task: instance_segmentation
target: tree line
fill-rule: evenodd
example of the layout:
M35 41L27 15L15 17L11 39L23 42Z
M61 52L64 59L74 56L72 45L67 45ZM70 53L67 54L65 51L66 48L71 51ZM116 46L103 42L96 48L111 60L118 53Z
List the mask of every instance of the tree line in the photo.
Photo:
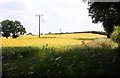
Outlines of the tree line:
M76 34L81 33L90 33L103 35L107 35L106 32L102 31L84 31L80 32L67 32L63 33L65 32L58 33L54 33L50 32L44 35L50 35L53 34L51 35L62 34L74 34L78 33Z
M24 35L26 32L25 26L24 28L22 24L21 26L21 23L19 21L5 20L1 22L0 25L0 31L2 34L2 36L7 38L12 35L13 38L16 38L20 36L18 35Z

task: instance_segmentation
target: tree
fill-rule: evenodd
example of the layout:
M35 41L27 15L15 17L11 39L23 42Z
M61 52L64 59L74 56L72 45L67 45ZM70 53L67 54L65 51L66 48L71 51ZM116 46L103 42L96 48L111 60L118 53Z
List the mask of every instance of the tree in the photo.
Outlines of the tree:
M6 20L1 22L2 30L3 34L2 35L7 38L10 36L11 29L10 31L11 27L11 26L13 22L13 21Z
M89 11L89 16L91 16L93 24L94 23L102 23L103 26L105 31L107 32L107 37L110 38L110 35L113 31L114 26L116 25L116 26L120 25L120 21L119 23L120 19L120 2L95 2L91 4L90 3L90 8L88 9Z
M20 33L20 35L24 35L22 34L26 33L26 31L24 27L23 27L19 21L15 21L5 20L1 22L2 29L3 35L4 37L8 38L10 35L11 33L13 38L14 38L18 37L18 33Z
M112 34L111 33L111 38L118 43L118 44L120 48L120 26L114 26L114 30Z
M2 32L2 27L0 22L0 32Z
M24 35L26 32L25 28L23 26L22 25L19 30L20 34L20 35Z
M23 34L27 32L26 31L24 27L22 26L24 25L20 25L22 24L18 21L14 21L13 24L12 28L10 29L12 29L11 32L13 34L13 38L18 37L17 34L20 33L20 35L25 35Z
M26 35L33 35L31 32Z
M48 34L52 34L50 31Z
M0 23L0 36L1 38L2 27Z

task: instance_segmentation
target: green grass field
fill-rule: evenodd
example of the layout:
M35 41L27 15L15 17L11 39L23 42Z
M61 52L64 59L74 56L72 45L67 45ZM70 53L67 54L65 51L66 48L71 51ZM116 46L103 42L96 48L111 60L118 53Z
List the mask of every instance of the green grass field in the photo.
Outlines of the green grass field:
M70 34L54 35L44 35L39 38L36 36L22 36L16 39L9 38L9 39L2 38L2 64L3 68L2 72L3 74L3 78L19 78L23 77L30 78L32 77L37 78L62 78L71 77L75 78L94 77L99 77L97 76L106 77L116 77L116 76L120 77L119 72L119 65L120 67L119 60L119 56L118 47L117 43L116 43L102 35L86 33L82 34Z

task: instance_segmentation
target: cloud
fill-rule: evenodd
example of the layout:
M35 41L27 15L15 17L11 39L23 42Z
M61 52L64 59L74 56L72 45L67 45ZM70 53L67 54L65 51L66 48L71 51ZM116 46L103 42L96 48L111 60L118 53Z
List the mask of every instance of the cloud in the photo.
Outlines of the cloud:
M86 3L82 3L82 0L1 0L0 3L0 21L5 19L18 20L24 25L28 32L28 33L31 32L37 34L38 32L38 17L34 16L37 14L43 14L43 17L41 17L44 21L45 22L41 21L41 32L45 33L50 32L59 32L60 27L64 32L71 31L81 31L86 29L90 29L91 28L95 30L100 28L100 25L98 28L97 26L91 27L94 25L91 23L91 19L88 16L87 5Z
M23 3L17 2L8 2L1 5L2 10L3 9L8 10L20 10L24 9L24 7Z

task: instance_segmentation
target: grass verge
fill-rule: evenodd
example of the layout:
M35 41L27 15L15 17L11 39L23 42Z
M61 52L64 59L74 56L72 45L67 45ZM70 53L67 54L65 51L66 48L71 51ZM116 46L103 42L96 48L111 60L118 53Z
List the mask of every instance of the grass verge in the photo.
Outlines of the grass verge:
M97 47L91 48L93 47L76 48L62 49L60 50L56 48L50 47L45 47L46 46L42 47L3 47L2 50L2 54L3 78L16 78L25 77L44 78L46 77L51 78L60 78L73 77L77 78L81 77L94 77L103 76L108 77L119 76L120 78L119 70L119 66L120 66L119 62L119 58L120 58L118 55L119 53L117 48L112 49L112 48L107 47L105 48L101 47Z

